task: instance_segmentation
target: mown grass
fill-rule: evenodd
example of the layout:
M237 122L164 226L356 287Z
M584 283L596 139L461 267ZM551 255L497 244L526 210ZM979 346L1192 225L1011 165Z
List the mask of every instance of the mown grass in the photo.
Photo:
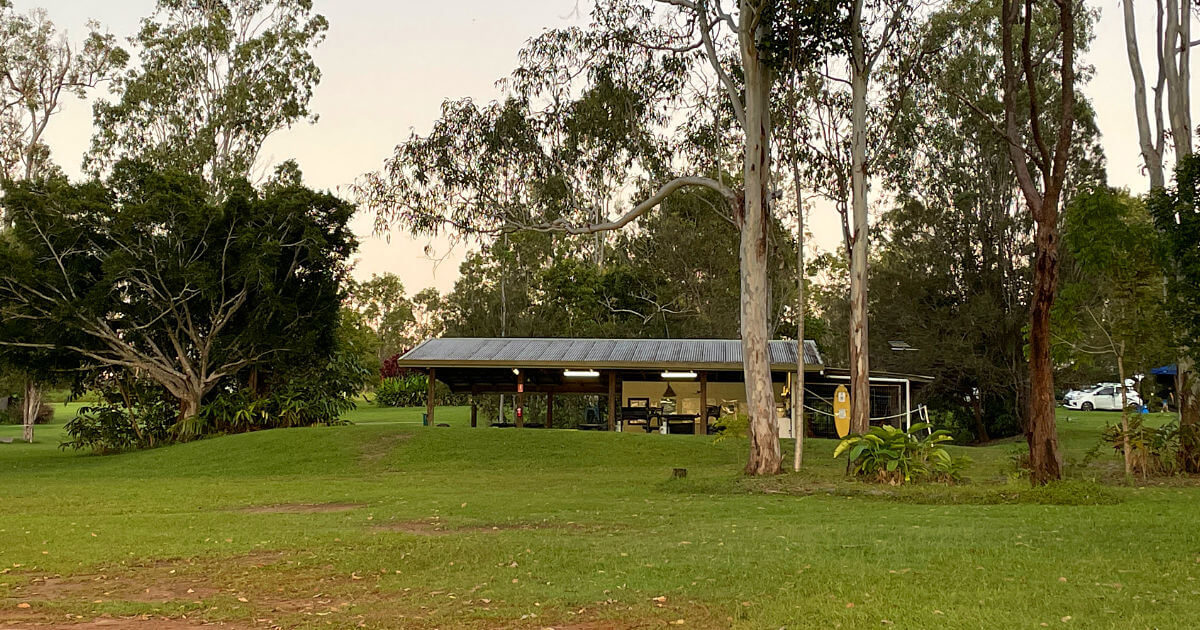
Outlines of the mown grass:
M1099 628L1189 628L1200 615L1200 491L1186 479L1121 487L1087 481L1111 479L1118 460L1107 451L1086 467L1081 463L1110 414L1072 412L1059 421L1073 482L1037 493L1009 474L1017 441L955 450L973 457L969 484L896 489L845 480L831 440L808 440L805 472L762 481L741 478L745 444L702 437L469 428L465 408L439 408L436 419L452 427L420 428L421 409L379 409L366 405L351 414L352 426L268 431L104 457L60 451L61 424L39 427L37 444L0 444L0 620L35 622L151 614L254 626L307 627L661 627L683 619L682 627L720 628L839 627L971 628L1064 626ZM112 587L112 580L179 591L157 601ZM343 511L246 511L251 506L335 504ZM85 585L57 595L39 580L56 575ZM20 427L3 426L0 436L18 436ZM187 595L181 583L210 586ZM687 468L687 478L672 479L672 468Z

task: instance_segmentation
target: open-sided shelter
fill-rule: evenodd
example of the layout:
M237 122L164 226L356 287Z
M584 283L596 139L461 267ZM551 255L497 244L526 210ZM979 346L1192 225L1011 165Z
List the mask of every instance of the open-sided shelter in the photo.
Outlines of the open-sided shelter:
M445 383L452 392L472 393L471 426L477 426L477 397L482 394L512 394L515 406L514 426L554 426L554 396L570 394L602 396L607 402L607 413L601 422L586 424L585 428L616 430L658 430L669 433L706 433L721 415L746 412L741 340L717 339L438 338L425 341L399 358L396 365L425 371L430 375L427 405L427 420L433 425L436 403L434 381ZM809 425L816 434L833 432L828 412L836 386L849 383L849 371L826 368L815 342L806 339L802 348ZM872 373L872 417L902 425L913 418L912 388L930 381L922 376ZM778 413L782 419L791 416L788 401L797 364L797 344L793 341L769 341L770 364ZM546 396L546 415L535 420L524 416L525 396ZM791 436L791 422L779 422L783 438Z

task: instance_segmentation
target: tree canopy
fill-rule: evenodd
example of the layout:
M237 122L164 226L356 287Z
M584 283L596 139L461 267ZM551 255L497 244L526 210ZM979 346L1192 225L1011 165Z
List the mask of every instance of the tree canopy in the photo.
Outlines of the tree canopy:
M347 260L358 243L347 226L353 207L331 195L293 186L257 191L242 181L223 202L211 201L206 183L195 175L159 170L145 164L121 162L107 182L70 183L61 178L7 185L3 201L14 225L0 252L0 303L5 329L0 336L9 347L66 351L85 369L136 370L168 390L179 402L182 419L195 415L206 393L245 370L301 362L312 364L332 353Z
M135 40L140 63L115 79L110 89L116 101L101 100L94 105L95 131L85 165L97 175L121 159L132 158L165 168L174 168L203 178L220 192L251 176L264 140L274 133L299 121L317 119L308 106L321 75L311 53L322 40L329 25L323 16L312 13L312 0L158 0L154 14L144 19Z

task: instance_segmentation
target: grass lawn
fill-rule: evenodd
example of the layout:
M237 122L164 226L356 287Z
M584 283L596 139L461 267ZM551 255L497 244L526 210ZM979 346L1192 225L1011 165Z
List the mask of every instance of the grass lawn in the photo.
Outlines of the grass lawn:
M1046 492L1030 492L1025 482L1006 478L1016 441L959 450L973 457L969 484L898 489L844 480L842 460L831 460L834 441L809 440L806 472L763 481L741 478L745 443L704 437L468 427L466 408L440 408L436 418L451 428L419 427L421 409L380 409L365 405L351 414L352 426L265 431L106 457L60 451L61 424L39 426L36 444L0 444L0 628L189 628L203 620L234 628L830 628L1191 628L1200 617L1200 487L1187 478L1120 488L1077 482ZM1112 478L1120 463L1110 452L1083 464L1100 428L1117 414L1072 412L1060 416L1060 430L1072 478ZM0 426L0 437L20 436L20 427ZM687 479L672 479L675 467L687 468ZM61 422L72 410L59 406Z

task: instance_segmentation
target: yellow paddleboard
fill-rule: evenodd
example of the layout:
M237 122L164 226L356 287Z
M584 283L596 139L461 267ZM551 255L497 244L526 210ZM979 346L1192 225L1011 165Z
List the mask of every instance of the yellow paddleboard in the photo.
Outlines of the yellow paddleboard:
M850 423L850 399L848 391L845 385L839 385L835 391L833 409L836 430L839 437L844 437L849 433Z

